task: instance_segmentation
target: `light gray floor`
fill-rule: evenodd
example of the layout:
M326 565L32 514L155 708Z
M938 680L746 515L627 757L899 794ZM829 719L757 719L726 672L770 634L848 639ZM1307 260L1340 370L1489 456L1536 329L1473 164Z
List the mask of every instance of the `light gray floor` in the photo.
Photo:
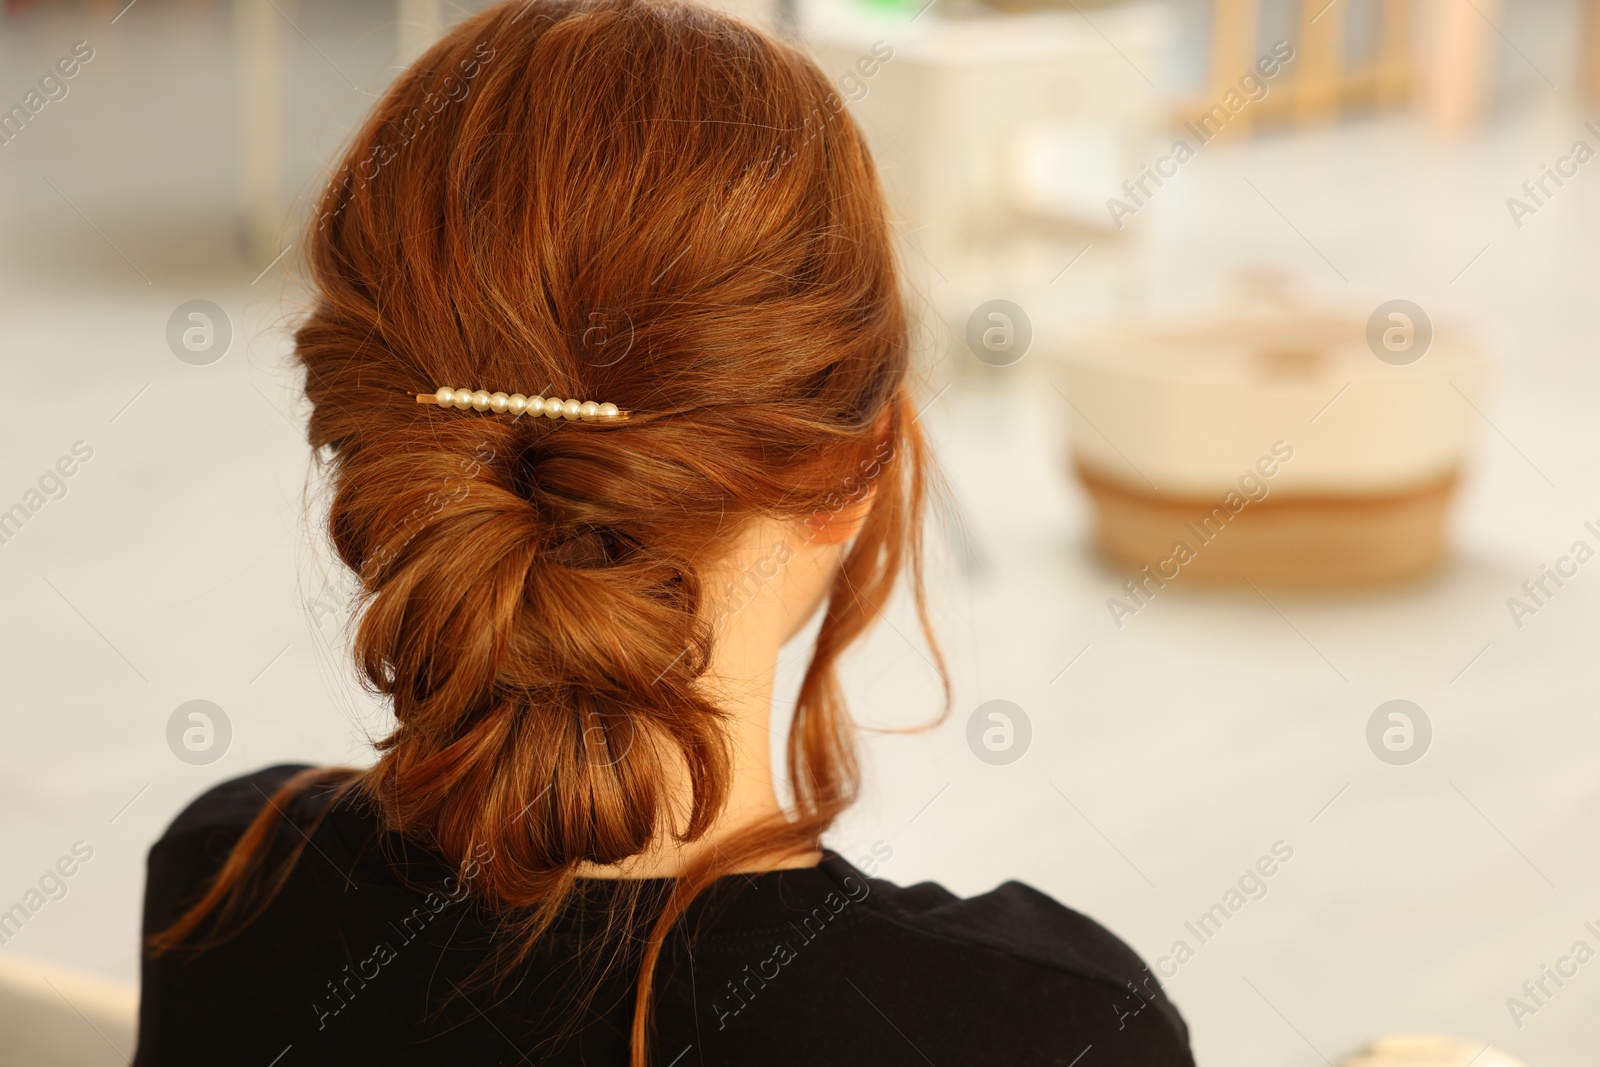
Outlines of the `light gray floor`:
M1038 352L1005 374L961 374L925 416L986 566L940 565L931 593L956 681L952 716L929 733L868 737L868 795L833 840L852 859L884 841L894 852L880 873L901 883L933 877L966 894L1020 878L1105 922L1154 962L1256 859L1281 839L1294 857L1169 983L1205 1064L1314 1066L1381 1032L1428 1030L1478 1035L1541 1067L1591 1063L1600 1028L1600 962L1589 963L1518 1029L1504 1002L1600 923L1595 655L1600 563L1587 568L1519 632L1504 603L1599 518L1593 270L1600 174L1593 163L1518 232L1503 201L1581 135L1583 116L1534 100L1501 114L1482 140L1441 147L1403 117L1210 151L1141 216L1147 281L1130 305L1206 307L1232 264L1280 262L1351 307L1401 295L1476 326L1498 360L1470 477L1455 518L1457 557L1438 577L1389 592L1338 598L1173 591L1119 632L1103 604L1123 579L1088 554L1085 501L1063 476L1062 416L1040 379L1049 353L1092 309L1047 285L1059 250L1044 245L995 265L949 264L939 304L997 284L1037 314ZM43 19L0 41L6 101L78 37L92 35L98 57L0 159L0 353L12 397L0 426L0 506L8 506L80 439L95 455L0 553L0 828L0 909L81 840L94 855L3 950L132 980L143 853L173 812L209 783L276 760L362 761L382 711L355 690L332 633L307 614L321 567L304 510L307 463L282 326L296 298L277 270L256 281L225 239L232 174L225 34L220 25L149 4L110 28ZM867 725L913 725L937 708L932 676L903 603L850 662L848 691ZM390 45L383 29L356 8L302 13L307 32L358 85L374 84ZM1396 696L1421 703L1436 725L1433 749L1415 766L1389 767L1369 754L1362 731L1373 707ZM210 368L180 364L162 338L169 313L196 296L219 302L236 324L234 350ZM967 714L994 697L1021 704L1035 728L1032 749L1009 768L978 763L963 740ZM219 763L189 767L167 751L166 720L180 703L199 697L225 708L235 737ZM296 118L301 177L360 102ZM341 77L302 48L299 75L337 100Z

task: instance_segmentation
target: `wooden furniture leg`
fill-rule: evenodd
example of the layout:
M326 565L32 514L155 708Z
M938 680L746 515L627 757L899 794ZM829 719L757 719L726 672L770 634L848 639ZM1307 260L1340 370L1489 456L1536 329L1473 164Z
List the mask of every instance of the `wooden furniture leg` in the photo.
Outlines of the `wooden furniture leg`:
M1203 106L1208 107L1219 102L1230 89L1236 90L1238 79L1252 68L1256 58L1255 49L1259 16L1257 0L1214 0L1212 7L1212 37L1208 79L1208 96ZM1253 116L1250 108L1246 108L1227 123L1226 132L1230 134L1247 133Z
M1341 0L1302 0L1296 59L1293 72L1295 97L1294 120L1300 126L1329 122L1339 116L1342 102L1341 85L1346 4Z
M1580 83L1585 100L1589 102L1600 101L1600 0L1584 0L1581 26Z
M1414 40L1415 24L1414 0L1383 0L1375 104L1380 110L1402 106L1409 97L1413 88L1415 44Z
M1460 134L1474 127L1481 119L1486 106L1493 73L1495 31L1492 22L1499 17L1501 0L1438 0L1434 8L1422 105L1425 114L1436 130L1447 135Z

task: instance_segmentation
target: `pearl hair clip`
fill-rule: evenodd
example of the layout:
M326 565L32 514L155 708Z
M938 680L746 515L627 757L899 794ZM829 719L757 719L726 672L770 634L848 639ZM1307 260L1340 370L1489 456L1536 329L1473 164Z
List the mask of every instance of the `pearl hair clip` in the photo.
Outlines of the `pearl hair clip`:
M415 395L418 403L498 413L509 413L515 416L527 415L590 421L619 421L627 418L630 413L613 404L536 396L531 398L519 393L508 395L502 392L475 391L444 386L431 394L420 393Z

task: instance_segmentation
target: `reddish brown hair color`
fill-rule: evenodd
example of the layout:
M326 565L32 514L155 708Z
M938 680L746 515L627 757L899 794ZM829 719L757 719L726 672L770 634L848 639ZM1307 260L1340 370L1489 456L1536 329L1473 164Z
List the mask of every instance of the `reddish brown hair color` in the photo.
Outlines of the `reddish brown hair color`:
M579 863L612 864L639 853L670 825L666 768L675 759L689 768L694 800L682 840L699 839L724 806L731 765L722 712L697 686L714 640L704 570L752 518L822 515L874 489L866 519L834 582L795 712L786 764L795 802L792 816L748 829L682 876L646 938L632 1039L634 1064L646 1062L651 974L666 933L698 891L731 869L808 850L857 793L852 731L834 673L838 654L870 625L909 560L921 606L918 536L926 460L907 391L908 334L880 192L865 143L820 70L791 48L706 9L660 0L540 1L499 5L460 24L395 82L350 146L312 221L306 246L315 305L295 336L312 412L308 436L332 475L331 539L368 596L354 650L369 683L392 701L396 724L369 771L324 774L372 801L386 824L461 864L487 845L472 891L520 926L529 947L571 897ZM624 423L588 423L442 409L412 401L442 385L610 401L636 414ZM266 808L204 899L152 946L164 951L266 905L246 885L276 811Z

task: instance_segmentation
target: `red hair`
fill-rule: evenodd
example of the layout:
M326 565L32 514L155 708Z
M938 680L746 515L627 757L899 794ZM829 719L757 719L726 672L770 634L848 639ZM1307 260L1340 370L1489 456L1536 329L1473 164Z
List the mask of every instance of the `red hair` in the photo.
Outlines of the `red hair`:
M699 891L735 868L809 851L858 791L852 727L835 674L838 655L870 625L908 563L925 629L918 530L929 467L908 394L909 334L879 186L864 140L820 70L792 48L723 15L671 0L536 0L498 5L459 24L393 84L350 146L311 223L305 247L315 304L295 335L312 412L308 437L332 476L331 539L367 597L354 652L369 683L392 702L396 722L371 769L321 774L370 801L386 825L462 865L488 847L471 890L521 927L523 954L571 898L580 863L611 865L641 852L671 826L669 768L685 765L694 790L682 841L700 839L724 807L731 769L724 713L698 687L714 641L705 569L752 518L824 515L873 491L865 519L834 580L796 708L786 756L793 811L742 831L681 874L645 938L632 1039L634 1065L646 1062L651 978L666 933ZM247 890L277 807L318 776L305 775L273 799L200 902L150 945L169 951L230 916L246 918L271 895ZM440 409L411 399L445 385L613 402L635 413L626 423L578 422Z

